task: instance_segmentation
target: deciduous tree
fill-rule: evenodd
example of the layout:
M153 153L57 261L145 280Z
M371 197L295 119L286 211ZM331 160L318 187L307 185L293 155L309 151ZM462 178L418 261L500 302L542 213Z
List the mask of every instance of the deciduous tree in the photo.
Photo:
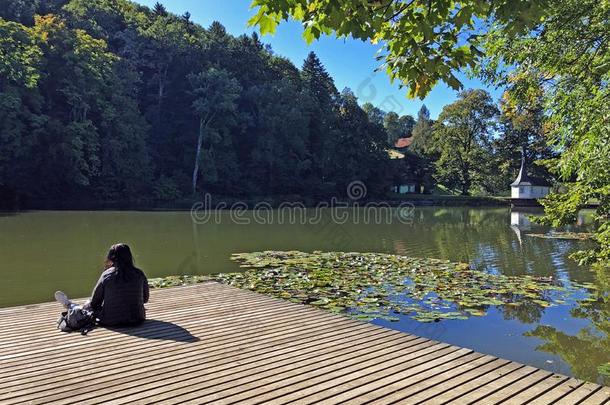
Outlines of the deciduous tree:
M196 74L192 74L188 77L192 87L192 95L194 99L192 106L194 113L199 119L199 126L196 147L194 166L192 177L192 193L196 193L204 137L208 129L217 119L221 119L224 115L233 113L236 108L236 101L241 90L239 83L225 70L215 68L211 68Z
M468 90L461 93L457 101L444 107L435 124L434 133L434 142L440 156L436 163L437 179L442 183L452 188L458 188L462 195L469 195L473 186L480 186L483 182L482 178L485 174L485 162L491 158L489 144L491 140L492 131L498 111L490 95L482 90Z

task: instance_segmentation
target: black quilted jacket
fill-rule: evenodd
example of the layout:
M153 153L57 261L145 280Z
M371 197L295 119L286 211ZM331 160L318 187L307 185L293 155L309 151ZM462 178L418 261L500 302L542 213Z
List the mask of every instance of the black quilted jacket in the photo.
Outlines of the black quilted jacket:
M149 296L149 289L147 279L144 273L140 270L136 268L125 270L113 267L103 272L94 289L90 304L95 316L102 325L109 326L134 325L143 322L146 317L144 303L148 302Z

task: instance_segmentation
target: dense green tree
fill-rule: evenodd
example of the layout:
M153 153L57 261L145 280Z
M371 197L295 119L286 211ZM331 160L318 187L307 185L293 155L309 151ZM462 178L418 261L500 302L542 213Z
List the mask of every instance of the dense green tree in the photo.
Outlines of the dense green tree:
M307 89L316 100L323 106L328 106L340 96L335 86L334 81L328 73L314 52L310 52L304 62L302 68L302 77Z
M303 91L306 98L306 112L308 119L309 138L308 142L311 153L311 169L307 175L309 187L316 194L326 194L334 192L332 184L333 170L332 172L333 148L336 143L337 127L337 105L339 94L332 78L314 53L310 52L304 62L302 68L302 81Z
M396 112L388 112L384 117L383 124L388 136L388 145L394 145L397 139L402 138L407 138L412 136L415 123L414 118L410 115L399 116Z
M367 114L358 104L357 99L351 90L346 88L341 94L338 107L339 121L339 135L335 140L333 147L333 170L337 193L341 195L352 181L361 181L367 186L369 195L378 195L388 190L392 179L387 176L379 176L380 173L388 173L389 169L386 148L386 142L387 136L383 127L380 123L370 121Z
M365 104L361 107L352 92L338 93L333 80L317 56L310 52L300 69L262 43L256 34L233 37L218 21L205 28L194 23L188 13L177 17L160 4L152 9L124 0L40 0L20 1L0 5L0 106L0 186L35 200L39 198L56 199L68 196L85 200L161 199L170 200L192 195L194 187L223 196L257 196L287 194L323 198L344 194L346 185L355 180L365 181L371 195L384 195L393 176L385 149L397 138L414 135L414 142L398 170L414 173L428 191L440 149L430 145L433 122L424 108L417 120ZM523 109L513 102L514 117L503 114L501 135L493 146L495 163L514 171L514 141L529 132L516 128ZM228 99L214 104L216 90L229 82ZM541 131L539 126L535 137L528 138L531 146L538 143ZM27 156L51 156L50 160L28 159ZM204 118L218 106L214 120ZM536 159L546 157L536 151Z
M164 12L155 10L156 17L146 29L141 30L143 35L150 39L146 44L147 49L145 54L148 55L147 62L152 77L151 84L155 83L150 90L150 95L155 101L154 105L156 108L149 109L149 114L155 117L157 124L161 123L165 115L164 105L164 101L167 97L168 86L172 76L172 69L180 68L176 62L185 53L189 50L186 36L187 34L184 25L178 20L169 16Z
M398 114L392 111L386 114L383 118L383 125L387 133L387 141L388 145L393 146L398 138L401 138L403 134L400 127L399 118L400 118Z
M495 83L508 85L510 102L520 108L531 105L532 95L540 94L546 115L543 126L548 143L557 155L547 162L547 167L563 182L563 187L543 201L547 215L544 222L556 226L574 221L579 210L589 202L598 202L596 239L598 247L595 251L581 253L578 257L585 262L591 262L610 269L610 152L610 128L608 124L610 88L610 5L608 1L551 1L546 8L547 17L530 31L508 38L502 34L506 27L498 21L491 25L491 34L486 38L485 47L489 60L482 73Z
M23 74L28 74L28 82L13 83L11 105L19 110L10 112L3 107L1 111L11 117L4 122L23 131L20 138L12 136L12 144L17 146L18 153L3 154L8 160L7 167L20 172L7 176L10 187L21 194L52 199L62 196L73 196L87 188L91 196L98 194L107 199L124 199L134 196L146 187L148 159L145 143L146 124L141 120L137 106L128 89L131 84L122 75L123 65L107 48L105 41L93 38L82 29L71 29L66 21L59 17L50 15L38 18L30 30L36 38L39 72L29 75L29 68L20 69ZM32 59L28 50L20 50L13 54ZM23 159L35 155L46 155L47 159Z
M255 118L257 122L257 143L251 152L252 161L253 165L249 171L249 178L262 180L261 191L268 195L279 194L300 195L306 190L307 182L307 173L311 171L311 155L307 153L308 129L308 118L305 112L305 97L289 80L285 79L263 86L257 86L249 91L256 93L258 102L256 107Z
M399 118L400 137L410 137L413 135L413 131L415 124L416 123L414 118L410 115L404 115Z
M7 21L0 17L0 151L0 186L5 194L13 195L18 191L29 188L28 175L28 156L33 152L33 148L44 124L44 118L39 116L34 109L39 106L40 100L32 89L38 85L41 75L39 68L41 63L42 53L38 43L40 39L34 30L18 23Z
M425 156L430 156L433 152L432 144L433 128L433 121L431 120L429 111L425 105L423 105L418 112L417 120L413 128L412 133L413 140L410 149L415 152Z
M384 124L386 113L379 108L374 106L372 103L368 102L362 105L363 110L367 115L369 122L373 123L377 125L383 126Z
M491 159L490 146L492 131L498 111L490 95L482 90L468 90L461 93L457 101L444 107L434 127L434 147L438 150L439 158L436 162L436 174L438 181L450 188L458 188L462 195L469 195L473 186L481 187L484 183L485 169L485 163Z
M166 17L168 14L166 9L164 5L158 2L157 1L153 7L153 12L158 16L162 17Z
M33 30L21 24L5 20L0 17L0 91L4 90L11 84L16 85L20 85L30 88L35 86L40 78L39 65L42 53L39 47L39 38Z
M435 173L435 169L434 162L426 156L419 153L408 150L405 152L404 165L403 171L408 174L416 186L416 191L426 194L430 193L435 183L434 175Z
M209 128L218 120L222 120L225 115L233 113L237 107L235 102L239 95L241 88L237 80L232 77L227 71L210 67L209 69L196 74L192 74L188 77L192 87L192 94L194 98L192 106L195 114L198 118L199 127L196 146L195 160L192 178L192 191L195 195L197 187L197 180L199 175L204 137Z
M518 103L506 92L501 100L498 133L492 143L494 158L489 162L497 176L490 176L488 180L488 187L491 192L498 193L507 189L507 183L516 177L519 171L522 151L525 150L528 164L528 174L534 178L552 180L547 169L539 163L554 156L545 136L544 125L545 115L542 97L542 90L539 86L538 89L530 92L528 99Z
M27 25L32 25L34 21L34 15L36 14L39 3L38 1L28 0L12 0L10 1L2 1L0 4L0 18L13 21Z
M146 178L123 178L122 175L134 176L138 174L138 168L145 168L147 163L142 131L131 126L138 124L139 116L135 105L126 93L125 84L118 76L117 58L107 50L104 40L95 39L82 30L69 28L64 20L56 16L36 17L35 25L31 29L37 40L40 74L35 73L26 80L14 81L10 93L9 103L3 103L2 113L8 115L6 123L12 127L11 143L15 148L14 154L7 148L7 173L18 168L19 172L7 177L6 183L12 188L26 195L42 195L47 198L71 195L84 188L89 188L93 193L99 178L106 176L106 181L118 181L110 188L121 195L105 195L108 199L118 197L127 198L133 184L145 182ZM130 153L134 160L139 159L134 167L120 171L117 167L125 162L113 161L111 148L101 149L101 145L113 145L112 138L131 146ZM24 162L24 154L46 156L46 159L33 159ZM24 57L29 55L27 51L17 51ZM23 87L14 87L19 81L23 82ZM29 75L27 68L21 72ZM22 135L15 134L18 128ZM3 137L10 133L3 131ZM39 79L32 85L37 75Z

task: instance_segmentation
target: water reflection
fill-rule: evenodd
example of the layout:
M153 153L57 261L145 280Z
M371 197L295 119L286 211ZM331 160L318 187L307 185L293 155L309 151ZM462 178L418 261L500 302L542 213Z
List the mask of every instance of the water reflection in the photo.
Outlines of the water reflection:
M567 331L560 326L552 325L538 325L532 330L526 333L526 336L534 337L542 341L537 350L557 355L570 366L571 373L579 378L610 385L610 268L594 268L593 297L588 300L581 300L569 311L572 317L588 321L587 325L575 331Z
M514 231L520 246L522 246L523 242L523 232L532 230L532 226L531 221L529 217L529 213L521 211L511 210L510 216L510 220L511 228Z
M587 242L534 238L527 234L549 232L547 228L530 221L529 217L537 212L513 211L503 208L484 209L417 207L411 223L367 224L350 221L340 224L333 222L329 214L323 214L320 223L313 225L286 224L242 225L232 222L228 214L220 213L221 223L194 225L188 212L31 212L0 217L0 307L52 300L52 291L62 289L72 296L86 296L99 274L106 247L118 241L129 243L135 251L137 263L152 277L174 274L204 274L240 270L229 258L231 253L267 250L328 250L394 253L419 257L432 257L467 262L477 269L501 274L551 276L565 281L592 282L598 287L595 301L548 308L529 306L491 309L486 317L474 317L466 321L443 321L426 325L406 319L386 326L471 348L554 371L592 380L597 378L597 366L610 360L610 311L608 294L610 290L610 272L593 272L578 266L568 258L570 253L585 246ZM577 225L568 230L586 229L591 219L584 212Z

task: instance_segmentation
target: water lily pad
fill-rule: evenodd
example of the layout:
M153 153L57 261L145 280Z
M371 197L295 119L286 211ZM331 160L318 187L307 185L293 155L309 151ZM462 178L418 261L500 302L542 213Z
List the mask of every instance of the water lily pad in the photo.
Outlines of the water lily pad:
M364 320L379 318L393 320L398 313L421 322L437 322L443 320L463 320L473 316L483 316L487 314L486 308L493 306L517 306L527 303L545 308L564 302L576 291L576 287L566 286L551 277L517 276L508 276L473 270L467 264L435 259L417 258L386 254L348 252L321 252L307 253L295 251L267 251L265 252L241 253L231 256L247 271L238 273L222 274L214 278L221 282L286 299L312 305L327 310Z
M148 280L149 286L152 288L164 288L180 286L189 285L200 283L211 280L210 276L188 275L182 275L178 276L171 276L160 278L152 278Z

